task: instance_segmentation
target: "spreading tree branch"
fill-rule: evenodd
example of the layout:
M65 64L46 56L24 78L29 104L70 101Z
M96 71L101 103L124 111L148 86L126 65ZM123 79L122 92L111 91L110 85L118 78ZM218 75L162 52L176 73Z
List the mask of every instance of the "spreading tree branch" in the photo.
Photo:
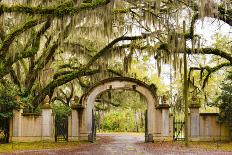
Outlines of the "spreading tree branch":
M45 18L41 18L43 19L33 19L29 21L28 21L22 25L18 28L9 33L3 41L1 45L0 46L0 57L4 58L6 54L6 51L8 51L10 45L11 45L15 38L17 36L29 29L33 27L46 21L47 19Z
M68 1L61 4L57 6L49 7L36 7L20 5L14 5L8 6L4 4L1 4L0 7L0 14L3 13L13 13L11 12L19 13L23 13L33 15L39 14L44 15L50 15L60 17L64 16L77 14L81 12L82 11L95 9L99 7L104 6L111 2L111 0L96 0L98 1L94 1L91 3L82 3L78 6L74 6L74 4L72 1Z
M189 74L189 79L191 75L194 70L197 70L201 72L201 78L203 79L202 88L203 89L204 89L209 79L211 74L216 72L224 67L232 66L231 65L231 63L229 62L224 62L226 63L222 63L214 67L204 66L206 67L190 67ZM202 75L204 71L207 71L206 76L202 77L204 76Z
M90 67L93 63L94 65L94 61L95 63L97 59L98 59L107 53L111 51L109 50L112 49L114 45L121 41L130 40L130 41L142 39L146 38L151 34L144 34L146 35L136 36L122 36L117 38L112 41L106 46L102 49L95 55L92 57L86 66L86 68Z

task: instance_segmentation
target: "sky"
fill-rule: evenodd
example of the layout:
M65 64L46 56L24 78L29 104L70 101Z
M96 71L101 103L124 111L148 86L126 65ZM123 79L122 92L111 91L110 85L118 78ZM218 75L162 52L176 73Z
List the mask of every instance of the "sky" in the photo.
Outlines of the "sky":
M204 20L201 20L197 21L196 25L196 32L194 33L201 35L203 40L206 40L205 45L206 46L208 46L212 45L213 41L213 36L218 33L222 34L223 36L225 35L230 37L232 41L232 27L231 27L227 24L219 20L215 20L214 18L204 18Z
M225 23L221 21L213 19L214 18L204 18L204 20L198 20L195 26L195 34L196 34L200 35L202 40L204 40L203 43L204 46L212 46L212 45L214 42L213 37L218 33L222 34L224 36L229 36L231 39L232 42L232 27ZM162 66L162 69L161 78L164 84L166 85L170 85L170 65L166 64ZM150 61L151 64L156 65L155 60L154 58L151 58Z

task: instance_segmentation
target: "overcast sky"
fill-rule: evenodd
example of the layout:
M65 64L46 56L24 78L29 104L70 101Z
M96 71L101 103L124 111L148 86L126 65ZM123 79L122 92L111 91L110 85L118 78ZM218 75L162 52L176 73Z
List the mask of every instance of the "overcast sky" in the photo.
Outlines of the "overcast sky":
M205 18L204 20L200 20L196 23L195 28L195 34L197 34L201 36L202 40L204 40L204 46L212 46L212 43L216 40L213 40L213 37L218 33L222 34L224 36L229 36L232 41L232 27L225 23L221 21L210 18ZM164 84L169 85L170 83L170 69L169 65L163 65L162 70L161 78L164 83ZM150 62L155 66L155 60L152 58Z

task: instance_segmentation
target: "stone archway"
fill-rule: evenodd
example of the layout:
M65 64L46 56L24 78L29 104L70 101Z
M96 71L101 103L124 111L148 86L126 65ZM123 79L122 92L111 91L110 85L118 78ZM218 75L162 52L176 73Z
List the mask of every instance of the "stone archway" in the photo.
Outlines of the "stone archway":
M157 120L156 121L157 115L156 108L158 105L158 101L156 93L156 87L153 85L150 86L139 80L131 78L125 77L115 77L113 78L109 78L102 81L101 81L89 90L87 94L82 98L82 104L84 108L81 115L79 127L79 135L80 139L84 139L87 140L89 136L90 137L91 137L92 131L92 112L94 107L94 103L97 96L102 93L109 90L122 89L130 90L135 91L143 95L146 100L147 104L147 127L148 141L153 141L153 137L157 134L156 130Z

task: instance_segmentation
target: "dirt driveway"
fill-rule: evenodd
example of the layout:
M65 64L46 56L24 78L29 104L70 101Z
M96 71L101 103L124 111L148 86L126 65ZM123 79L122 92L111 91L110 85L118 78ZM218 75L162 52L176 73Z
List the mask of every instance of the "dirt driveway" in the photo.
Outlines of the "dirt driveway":
M55 154L62 155L156 155L154 154L161 155L174 155L178 154L189 155L193 155L197 154L204 155L232 155L232 152L219 151L213 150L208 150L195 147L191 148L186 148L182 145L177 145L170 143L163 142L165 143L144 143L144 136L142 135L130 134L132 135L124 134L99 134L97 143L89 144L82 144L75 147L66 149L62 148L53 150L51 149L43 150L21 151L16 152L10 154L23 155L57 155Z

